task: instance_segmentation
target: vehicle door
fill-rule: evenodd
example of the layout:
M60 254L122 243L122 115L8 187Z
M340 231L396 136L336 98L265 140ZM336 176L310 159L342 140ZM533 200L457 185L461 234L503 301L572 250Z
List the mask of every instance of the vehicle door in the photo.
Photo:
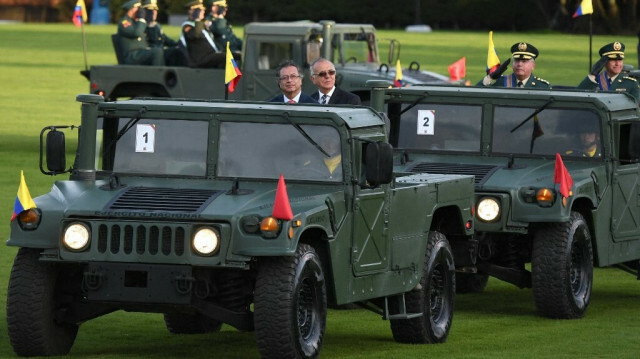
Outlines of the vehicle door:
M619 136L617 154L618 161L615 161L612 185L612 206L611 225L614 241L618 242L636 239L640 236L640 166L638 162L640 158L640 124L620 124L618 130Z

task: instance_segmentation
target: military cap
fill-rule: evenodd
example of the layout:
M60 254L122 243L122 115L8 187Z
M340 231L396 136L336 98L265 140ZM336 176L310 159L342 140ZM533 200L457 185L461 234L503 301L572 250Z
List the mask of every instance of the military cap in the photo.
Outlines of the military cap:
M205 9L204 8L203 1L201 0L195 0L186 4L185 6L190 9L199 8Z
M514 44L511 48L512 57L515 59L533 59L537 58L539 54L538 49L528 43L520 42Z
M602 47L599 51L600 56L606 56L611 59L624 59L624 55L625 45L620 42L614 42L606 45Z
M129 0L122 5L122 10L123 8L126 12L127 11L133 8L141 6L141 4L140 0Z
M221 6L224 7L228 7L227 2L226 0L216 0L218 1L213 1L213 5Z
M157 3L157 0L143 0L142 3L142 7L146 9L153 10L159 10Z

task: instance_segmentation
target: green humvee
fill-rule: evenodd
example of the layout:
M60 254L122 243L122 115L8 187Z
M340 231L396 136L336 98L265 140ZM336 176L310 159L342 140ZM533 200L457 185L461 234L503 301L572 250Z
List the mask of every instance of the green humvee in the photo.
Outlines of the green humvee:
M475 175L477 216L476 231L477 246L454 248L458 293L483 291L489 274L522 288L532 287L537 310L541 315L554 318L578 318L584 315L590 301L593 267L618 265L637 275L637 265L640 258L640 181L640 139L638 106L634 99L623 94L570 91L524 91L520 89L498 89L426 86L416 86L400 89L386 89L383 85L372 90L372 106L386 112L391 122L390 141L396 152L396 170L408 173L448 173ZM559 184L565 166L574 184L565 181L570 192L563 195Z
M366 80L395 80L395 62L400 52L400 45L397 40L390 40L388 64L381 63L378 50L378 40L374 26L369 24L337 24L333 21L322 21L318 23L306 21L290 22L250 23L244 27L243 49L239 63L242 77L233 93L229 94L229 99L244 100L266 100L279 93L275 70L279 63L289 58L304 69L303 92L310 94L317 90L310 80L309 63L321 56L335 63L337 71L336 84L343 89L358 94L364 102L368 101L369 89L366 85ZM89 72L81 72L90 80L90 93L103 95L106 99L113 100L121 98L150 96L159 97L225 99L224 77L224 53L220 53L220 68L203 69L184 67L167 67L120 65L107 65L91 66ZM408 84L448 82L448 78L435 72L422 71L416 61L403 70L403 81Z
M430 175L392 176L392 153L383 119L370 108L154 99L105 102L99 95L80 95L82 118L74 164L67 170L64 158L65 126L46 127L41 136L47 154L41 157L41 170L50 176L70 172L69 180L56 181L50 193L34 198L37 208L24 211L12 223L8 245L20 247L11 273L7 304L8 333L14 350L18 355L63 355L70 350L81 322L118 310L163 313L168 330L173 333L217 332L224 322L242 331L255 331L259 352L265 357L316 357L322 346L327 308L354 302L390 320L394 339L404 343L445 342L452 322L455 273L450 243L473 240L473 177L464 175Z

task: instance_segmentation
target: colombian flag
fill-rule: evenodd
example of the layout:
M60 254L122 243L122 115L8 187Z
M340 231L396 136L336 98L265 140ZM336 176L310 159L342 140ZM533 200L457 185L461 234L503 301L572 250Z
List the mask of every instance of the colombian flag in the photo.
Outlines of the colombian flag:
M237 64L234 59L229 47L229 42L227 42L226 51L225 81L226 86L227 85L229 93L233 92L242 74L239 69Z
M37 208L30 194L24 178L23 171L21 171L21 179L17 194L17 197L15 201L13 213L11 219L12 222L20 213L24 211L33 208Z
M73 22L76 26L77 27L81 27L83 23L86 23L88 15L87 17L86 7L84 1L85 0L77 0L74 11L73 18L72 17Z
M487 61L486 67L487 73L488 74L496 70L501 64L496 51L495 48L492 38L492 31L490 31L489 34L489 41Z
M594 13L593 12L592 0L582 0L581 4L573 15L572 17L575 18L579 16L590 14Z
M398 58L396 65L396 73L394 82L394 86L397 87L402 87L406 84L405 83L402 79L402 68L400 62L400 61Z

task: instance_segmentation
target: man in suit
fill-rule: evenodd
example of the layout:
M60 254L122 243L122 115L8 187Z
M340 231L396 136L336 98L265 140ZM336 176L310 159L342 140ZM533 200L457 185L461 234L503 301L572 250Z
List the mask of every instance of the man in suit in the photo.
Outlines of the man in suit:
M145 32L147 25L145 18L145 9L141 8L141 2L138 0L130 0L123 4L122 8L125 10L125 14L118 24L118 30L117 30L119 46L123 55L123 63L129 65L156 65L160 66L164 65L164 54L162 48L154 47L149 46Z
M640 89L637 80L631 77L621 75L623 68L623 64L625 45L619 42L613 42L602 47L599 51L601 58L592 68L592 70L578 86L579 89L607 91L625 92L631 95L638 101L640 101ZM603 68L605 70L600 72Z
M311 77L312 81L317 87L319 90L310 96L317 102L321 104L344 104L361 105L361 99L357 95L339 88L335 86L336 71L335 66L331 61L323 58L317 58L310 66Z
M511 48L512 58L504 62L499 68L485 76L481 82L476 85L480 86L505 87L531 88L542 89L551 89L549 82L533 75L533 71L535 67L535 61L539 54L539 50L529 43L521 42L514 44ZM513 73L510 75L502 76L511 60L513 60Z
M302 76L301 71L299 66L291 60L286 60L279 65L276 70L277 81L282 93L269 100L269 102L292 103L308 103L317 104L317 101L301 91L303 74Z

